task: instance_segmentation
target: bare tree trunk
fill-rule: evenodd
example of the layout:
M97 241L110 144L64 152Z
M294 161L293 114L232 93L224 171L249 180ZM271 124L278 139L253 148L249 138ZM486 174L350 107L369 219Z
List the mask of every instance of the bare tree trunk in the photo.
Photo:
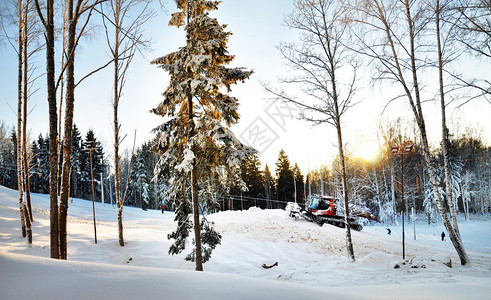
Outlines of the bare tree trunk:
M411 100L416 119L421 133L422 140L425 159L427 165L434 194L437 202L437 206L443 221L445 227L460 259L462 265L468 264L469 260L459 235L455 232L445 211L445 209L441 195L438 189L438 185L433 167L432 167L428 141L427 139L426 128L422 111L417 75L416 59L415 52L415 37L413 25L413 21L411 15L411 7L409 0L405 0L406 15L410 30L409 35L411 43L411 68L413 76L413 81L416 98L416 106Z
M382 22L382 26L372 25L373 28L383 30L390 48L390 54L387 58L380 54L375 54L375 58L377 58L388 71L384 74L389 74L402 85L410 105L419 128L426 165L429 173L433 191L437 204L438 209L451 240L459 256L462 265L464 265L469 261L461 240L459 236L455 232L446 214L445 209L441 195L438 190L438 184L434 170L432 165L424 117L422 110L420 92L418 81L415 48L416 32L420 32L425 28L414 28L415 24L422 24L416 22L413 18L411 10L417 7L413 1L405 0L399 2L403 7L405 22L408 28L409 47L406 52L398 52L399 48L395 45L401 41L395 34L391 27L393 24L385 17L392 14L394 9L400 9L397 5L390 6L387 12L385 5L376 0L370 0L360 7L361 11L366 8L375 10L368 12L368 16L374 16L378 21ZM407 55L410 62L409 66L403 66L400 62L399 54L403 55ZM412 74L412 86L407 82L403 68ZM375 51L363 41L363 48L368 48L372 50L368 55L373 55ZM370 24L363 20L361 23ZM420 13L415 16L421 17ZM377 44L372 47L377 47Z
M203 271L202 257L201 244L199 212L197 177L196 164L197 157L195 157L192 168L191 173L191 183L192 193L193 213L194 230L195 250L195 255L196 271ZM188 107L189 123L191 127L190 135L193 136L194 135L193 110L192 96L188 96ZM194 149L192 149L194 154L196 155Z
M349 199L347 183L347 177L346 170L344 153L343 148L343 143L342 139L341 126L338 121L336 125L338 137L338 145L340 161L341 165L343 190L343 194L345 210L346 237L347 254L349 259L354 262L355 260L354 250L352 241L351 232L351 226L349 208Z
M49 181L50 207L50 258L59 259L59 241L58 218L58 157L57 148L58 140L57 121L58 123L56 96L55 77L55 67L54 28L54 0L46 0L46 16L43 16L38 0L34 0L38 14L45 29L46 53L47 94L49 117L49 166L50 170Z
M115 14L115 43L113 52L114 64L114 98L113 102L114 130L114 158L115 172L116 198L118 210L118 237L120 246L124 246L123 225L123 203L121 203L121 182L120 167L119 144L120 143L119 134L120 126L118 118L119 94L119 60L117 59L119 55L119 35L120 31L119 22L119 16L120 10L119 1L116 1Z
M67 46L68 53L66 73L66 86L64 131L63 148L63 161L61 181L61 185L59 217L60 255L61 259L67 259L67 224L68 202L70 191L71 159L72 155L72 132L73 128L74 96L75 85L74 78L74 68L76 25L77 21L73 9L73 0L68 0L68 20L69 24L68 35L68 42Z
M124 246L123 225L123 205L121 197L121 180L120 167L119 144L119 125L118 121L117 112L118 108L117 108L119 100L114 100L114 147L115 155L114 159L115 167L115 188L116 198L118 213L118 238L120 246ZM115 78L117 75L116 70L115 72ZM117 89L115 84L115 86L115 92ZM117 66L114 67L117 69Z
M117 204L118 216L118 237L120 246L124 246L123 227L123 206L121 202L118 202Z
M123 229L123 209L125 200L122 196L121 170L119 149L121 141L120 136L121 125L118 118L118 108L122 96L122 92L125 82L125 76L136 49L139 47L145 48L149 42L143 40L141 36L141 27L152 15L148 10L148 2L141 0L110 0L109 3L113 18L111 22L114 27L114 44L110 39L106 24L103 17L103 23L106 28L106 36L112 56L114 71L113 86L114 90L113 99L113 114L114 146L115 186L116 200L118 208L118 233L120 246L124 246ZM133 12L138 6L143 4L143 8L137 12L136 17L131 18L129 12ZM130 19L129 25L123 21ZM128 186L129 180L125 185Z
M455 232L446 213L444 204L439 191L438 190L438 184L434 170L431 166L431 158L429 152L429 147L426 135L426 131L422 131L422 138L424 149L425 149L424 154L425 159L428 169L430 175L430 179L432 184L432 189L437 201L437 207L440 214L442 218L443 223L453 244L455 249L458 254L462 265L468 264L469 260L461 239Z
M337 61L335 61L335 56L331 48L330 42L339 42L339 40L334 39L325 27L326 32L325 35L326 43L326 51L330 66L328 70L332 88L332 94L334 122L336 128L338 139L338 148L340 161L342 170L343 198L344 198L345 210L346 236L346 242L348 258L354 262L355 258L351 234L351 225L349 207L349 195L347 181L347 177L343 143L341 125L341 117L342 113L340 109L340 105L338 101L338 90L335 70ZM324 15L324 22L326 20Z
M201 232L200 228L199 207L198 202L197 179L197 174L196 167L194 164L191 174L192 195L193 207L193 213L194 229L195 241L196 267L196 271L203 271L202 259L201 240L200 234Z
M23 26L24 34L22 39L24 44L23 49L23 106L22 129L22 153L23 157L22 162L23 162L24 186L24 193L23 208L27 239L27 245L32 246L32 229L31 225L32 219L32 212L30 195L29 172L27 150L27 111L28 89L28 48L27 50L28 42L28 17L29 1L27 1L24 10L24 21L22 22Z
M123 212L123 204L121 200L121 189L120 166L119 161L120 163L119 150L119 133L118 135L119 130L115 129L115 173L116 189L115 187L116 193L116 199L118 211L118 237L120 246L124 246L123 225L123 218L122 220ZM117 107L114 111L115 119L115 123L114 121L115 126L119 126L117 120Z
M338 93L336 84L335 69L334 61L331 59L331 74L332 92L333 98L334 122L336 127L338 139L338 148L339 158L341 166L342 176L343 194L345 210L346 239L347 253L350 260L354 262L355 258L354 251L351 234L351 225L349 207L349 195L347 181L347 177L343 144L341 125L341 114L339 108L338 99Z
M451 217L455 234L460 238L460 234L457 221L457 217L453 199L450 172L448 148L448 130L446 124L446 110L444 86L443 71L443 57L441 39L440 26L441 9L439 0L436 0L435 14L436 20L436 26L438 61L439 82L441 110L442 116L442 148L444 163L444 167L447 202L449 207Z
M24 25L23 18L23 0L18 0L19 20L18 43L18 99L17 122L17 171L18 181L19 203L20 218L21 222L22 235L25 239L26 235L26 227L24 210L23 201L23 184L22 143L22 105L23 95L22 91L23 87L23 41L23 29Z
M453 225L451 226L442 203L440 204L438 200L439 210L450 238L455 248L459 255L462 265L465 265L469 260L461 239L457 221L457 217L453 200L449 164L449 158L447 146L448 142L448 137L446 123L445 102L443 76L443 58L440 31L440 19L441 9L439 0L436 0L436 20L438 59L439 79L440 97L442 117L442 148L444 160L444 165L445 177L447 200ZM433 186L434 193L437 190L435 184Z
M55 71L54 24L54 0L47 0L46 9L47 7L46 34L47 79L47 88L49 111L49 155L50 175L49 179L50 193L50 252L51 258L60 259L60 254L59 232L58 223L58 150L58 136L57 123L58 119L56 98L55 77Z
M27 89L27 80L24 83L24 89L25 93L24 97L23 110L23 138L22 136L23 144L23 156L25 179L24 178L25 186L25 191L27 210L29 217L28 224L25 225L30 227L32 221L33 221L31 200L30 193L30 184L29 177L30 179L29 170L29 163L27 149L28 149L27 142L27 95L26 97ZM24 78L27 79L27 53L25 53L25 68L24 72L25 76Z
M54 0L47 0L46 5L47 12L45 25L46 31L46 50L47 88L49 111L49 155L50 175L49 179L50 197L50 252L51 258L60 259L60 254L59 232L58 223L58 149L58 135L57 124L58 120L56 99L55 76L55 48L54 44L55 40L54 29Z
M438 189L438 184L434 170L432 166L424 119L421 107L421 103L418 83L417 78L417 72L415 50L414 42L415 38L409 0L405 0L406 15L410 30L409 34L411 43L411 68L413 76L413 81L416 98L416 106L411 100L416 119L421 133L422 140L425 159L427 165L434 194L437 202L437 206L443 221L445 227L463 265L467 264L469 260L459 235L456 234L445 211L445 209L441 195Z
M62 40L61 63L61 69L63 69L65 65L66 52L68 52L66 36L67 30L67 15L68 1L62 1L63 13ZM64 86L65 82L64 77L64 72L61 73L59 78L60 82L60 90L59 95L60 98L58 110L58 134L61 138L62 132L63 109L64 97ZM61 158L62 148L62 144L61 142L57 144L57 163L58 169L61 164L62 156ZM60 181L58 181L58 185L57 189L59 195L60 189Z

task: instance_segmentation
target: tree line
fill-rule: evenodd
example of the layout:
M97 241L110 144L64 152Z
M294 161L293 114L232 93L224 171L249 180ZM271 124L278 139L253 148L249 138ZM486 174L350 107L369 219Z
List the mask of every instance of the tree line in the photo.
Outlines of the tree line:
M425 169L420 146L416 142L414 153L404 161L404 192L406 201L402 202L401 158L391 155L390 146L414 139L397 132L397 128L388 128L386 132L376 161L368 161L348 155L348 181L350 193L350 203L367 206L382 222L393 224L400 213L404 210L408 215L413 207L416 214L425 214L429 223L438 222L438 214L427 173ZM263 167L257 154L251 155L240 164L240 175L243 185L229 184L225 193L215 195L221 204L216 210L237 210L257 206L264 209L283 208L287 202L296 202L305 205L310 194L322 194L340 197L340 180L334 171L337 167L335 161L303 174L296 163L291 163L286 152L281 149L272 172L267 164ZM488 214L491 209L491 150L474 130L468 129L462 135L449 137L449 150L453 191L456 196L456 209L468 219L470 214ZM95 184L95 200L110 204L115 203L114 176L110 171L109 163L104 151L104 147L96 137L93 130L89 130L83 137L77 126L74 124L72 142L74 150L72 160L73 165L71 179L72 184L71 197L91 200L91 174L88 148L92 141L94 145L92 165ZM154 180L154 171L159 157L150 149L153 142L149 141L138 147L133 155L128 153L122 160L123 185L129 182L126 205L146 209L160 209L163 203L169 211L173 209L173 204L166 195L170 183L166 180ZM49 138L41 134L30 143L28 154L30 187L32 192L45 194L49 192L49 159L48 154ZM17 141L17 134L15 129L8 130L4 123L0 123L0 183L4 186L17 189L17 170L15 145ZM434 148L432 154L432 163L436 166L439 182L443 187L441 148ZM134 160L128 177L129 161ZM232 205L231 196L236 200ZM444 198L446 193L440 190Z
M347 154L347 181L349 193L349 203L366 206L385 224L395 224L397 216L404 211L408 219L413 209L415 214L426 216L428 224L440 221L428 173L425 167L421 146L418 142L414 142L414 150L409 157L404 157L404 169L401 168L401 157L391 154L391 146L414 140L413 136L407 136L397 130L398 126L387 129L383 135L384 139L381 143L378 156L373 162L356 157L352 154ZM243 190L238 186L230 186L230 196L224 197L226 209L231 194L236 201L243 197L243 207L238 200L231 209L245 209L256 205L262 208L284 208L286 202L297 202L305 205L309 195L314 194L329 195L342 198L342 185L339 172L338 160L334 159L331 163L325 163L316 169L302 173L296 164L291 164L285 151L280 150L273 175L267 164L263 170L259 159L256 155L251 156L240 165L241 177L244 182ZM464 134L449 137L449 158L453 192L455 196L457 212L463 213L467 220L470 214L488 215L491 210L491 190L489 184L491 177L491 149L474 130L468 129ZM444 187L443 160L440 147L434 147L431 156L432 164L436 170L440 187ZM440 188L441 196L446 199L445 189Z
M103 145L97 138L93 130L89 129L83 137L78 127L74 124L73 129L72 143L73 147L70 197L91 200L93 195L91 190L92 178L94 182L95 190L94 196L96 201L115 205L114 176ZM159 209L164 202L171 209L170 203L166 203L166 198L162 196L165 192L168 183L164 181L152 182L154 165L158 157L150 149L149 143L145 143L137 148L134 154L129 153L122 159L123 181L124 185L128 184L126 205L148 209ZM31 192L45 194L49 193L49 178L50 174L49 161L49 137L41 134L29 144L27 158L28 164L30 188ZM15 148L17 141L17 133L15 129L8 130L7 126L2 122L0 126L0 174L0 183L4 186L14 189L18 189L17 166L17 152ZM92 149L92 168L91 166L89 149ZM132 158L134 162L130 168L130 162ZM61 169L61 165L57 168Z

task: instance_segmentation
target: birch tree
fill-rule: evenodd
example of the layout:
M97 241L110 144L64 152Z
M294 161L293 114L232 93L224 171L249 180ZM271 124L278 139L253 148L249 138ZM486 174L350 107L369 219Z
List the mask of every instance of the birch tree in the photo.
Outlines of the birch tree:
M352 4L351 9L355 14L349 18L363 26L360 32L353 31L353 36L358 42L357 52L367 57L377 63L375 68L377 78L381 80L388 80L396 83L403 89L403 94L393 99L404 97L412 111L419 129L424 157L438 209L450 238L459 256L462 265L468 264L469 260L456 226L451 222L446 213L442 196L438 189L438 184L431 157L425 120L421 104L423 100L421 95L422 91L419 76L425 59L422 45L418 44L425 32L429 19L425 12L426 8L421 1L399 0L380 1L376 0L359 0Z
M123 91L126 81L128 69L136 52L148 48L150 42L142 37L142 27L147 20L153 15L149 8L150 0L111 0L107 3L110 11L106 14L101 10L107 41L114 67L113 80L113 121L114 143L114 165L115 193L118 212L118 237L120 246L124 246L123 225L123 215L124 199L121 194L123 188L121 182L121 172L119 147L122 141L120 131L121 127L118 116L119 104L123 95Z
M338 156L343 189L342 193L345 207L349 207L349 194L346 177L346 170L341 116L353 105L357 65L349 51L343 44L343 39L346 38L347 28L346 23L341 23L340 19L343 15L339 2L332 0L318 0L314 1L302 0L294 1L295 10L285 20L286 26L300 31L300 42L288 44L283 43L278 48L281 54L293 71L293 76L282 79L282 83L299 85L303 93L298 96L290 95L286 92L266 86L267 90L272 93L277 100L293 103L303 109L302 118L317 125L327 123L335 127L337 134ZM355 261L351 232L349 210L345 208L346 236L346 243L348 256L351 261Z
M59 241L58 218L58 151L57 147L58 143L58 130L57 125L58 119L56 95L55 66L55 41L54 18L54 0L46 0L44 5L45 13L42 12L40 0L35 0L36 8L45 32L46 54L46 69L47 95L49 119L49 183L50 205L50 258L59 258Z
M32 217L32 212L30 200L30 194L29 171L27 155L28 152L27 147L27 117L28 85L28 74L29 64L28 60L29 20L29 6L30 2L27 0L20 15L22 19L22 33L19 37L23 44L22 51L22 59L20 63L22 66L22 87L20 93L22 96L21 106L22 104L22 115L20 119L22 120L22 137L19 136L18 142L22 143L21 149L22 159L22 170L24 178L23 181L24 196L25 202L23 203L25 216L26 228L30 233L28 234L29 244L32 244L32 231L31 227Z
M72 147L73 116L75 95L75 87L83 80L95 72L91 72L75 83L75 51L79 41L86 30L95 6L105 1L101 0L86 1L82 0L66 0L65 5L64 24L68 26L67 31L66 47L64 54L66 62L62 67L57 80L55 74L55 42L54 19L54 0L48 0L44 3L35 0L38 15L44 27L46 44L47 92L49 111L49 126L50 180L50 254L52 258L67 259L66 223L68 210L68 199L70 192L70 182ZM61 180L58 186L58 146L59 132L57 127L58 119L56 93L59 85L64 77L66 81L65 106L63 148L63 159ZM77 29L79 21L83 22L81 28ZM58 203L58 187L60 188L60 197Z
M84 33L95 7L105 0L83 1L85 0L68 0L67 7L67 20L68 25L66 61L65 71L66 81L65 108L63 135L64 134L63 142L63 161L60 186L59 219L58 224L59 229L60 259L67 259L67 233L66 229L68 209L68 200L70 193L70 179L72 159L72 152L73 146L71 142L72 138L73 122L75 95L75 88L80 82L75 83L75 55L77 46L80 39ZM78 22L85 16L84 22L79 30L77 30ZM88 75L81 79L86 79Z
M453 25L455 25L459 33L456 37L457 40L469 50L472 54L489 58L491 58L491 2L488 0L459 0L457 1L453 1L451 9L457 12L457 17L452 20Z
M25 179L23 173L23 141L22 137L23 119L23 102L24 58L24 11L23 0L19 0L17 5L18 15L18 90L17 121L17 170L18 182L19 204L20 217L22 230L22 235L25 239L26 235L32 244L32 232L27 224L29 217L25 218L28 214L26 203L24 200L24 181Z
M23 237L27 237L27 243L30 247L32 243L32 231L31 224L33 219L31 205L30 190L28 148L28 129L27 125L28 113L28 101L32 93L31 88L34 81L33 76L35 68L31 66L32 58L40 48L37 42L37 38L40 34L36 27L37 23L34 17L32 0L19 0L16 4L16 10L17 14L15 18L17 25L18 32L15 39L18 45L15 49L18 56L18 78L17 135L16 144L17 150L17 162L19 201Z
M431 0L430 5L435 13L435 19L439 19L440 37L442 40L442 47L448 48L449 45L458 50L454 58L464 58L471 62L474 58L475 63L482 64L490 63L491 55L491 4L489 0ZM491 104L491 79L488 74L462 74L460 65L456 65L453 69L446 67L443 73L451 79L448 83L452 90L461 91L457 98L460 106L472 101L485 101ZM449 58L448 49L443 49L445 65L453 61Z
M34 18L33 1L27 0L24 6L22 26L23 26L23 34L22 38L19 36L23 43L22 64L23 71L22 78L23 83L22 90L22 138L19 137L18 142L22 140L22 168L24 179L23 178L24 188L24 211L26 226L28 237L28 245L32 245L32 221L33 221L31 200L30 191L30 172L28 154L28 130L27 126L28 114L28 101L32 92L31 90L32 82L31 76L32 76L31 66L32 56L41 48L37 44L37 37L40 32L36 30L37 20Z

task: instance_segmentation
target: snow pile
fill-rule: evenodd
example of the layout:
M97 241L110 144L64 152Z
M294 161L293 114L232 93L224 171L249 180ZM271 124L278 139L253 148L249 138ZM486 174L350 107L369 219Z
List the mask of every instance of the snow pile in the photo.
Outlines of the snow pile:
M388 235L384 226L367 226L360 232L352 232L357 262L347 262L345 246L345 230L327 225L320 227L316 224L290 218L284 210L262 210L254 207L246 211L225 211L208 216L223 236L222 243L214 252L203 273L193 272L194 264L184 261L185 254L174 256L166 254L171 243L165 237L175 228L174 213L125 208L124 218L126 246L118 246L116 219L116 207L96 203L98 245L93 243L92 202L76 199L70 202L68 226L68 261L49 260L49 200L47 195L33 195L34 220L33 229L34 246L28 249L20 235L17 192L0 186L0 299L83 299L94 298L115 299L156 298L185 299L323 299L387 299L400 298L491 299L491 221L465 222L461 224L461 233L472 262L471 266L461 266L450 242L439 240L443 226L416 224L417 240L413 240L412 228L406 227L406 260L401 259L401 228L391 228L392 234ZM262 265L272 266L277 262L277 266L265 270ZM447 265L451 260L452 268Z

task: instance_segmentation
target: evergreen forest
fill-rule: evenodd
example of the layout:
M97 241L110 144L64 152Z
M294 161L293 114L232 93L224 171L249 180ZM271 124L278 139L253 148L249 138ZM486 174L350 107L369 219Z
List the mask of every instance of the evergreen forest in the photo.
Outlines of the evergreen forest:
M354 157L348 159L350 202L367 207L382 221L390 224L401 211L411 212L412 207L417 214L423 214L428 218L428 222L437 222L438 214L420 149L416 143L414 154L404 159L404 204L401 195L401 157L391 156L390 146L409 137L395 136L382 146L377 160L373 162ZM295 162L290 162L287 153L281 150L274 166L264 165L256 154L250 156L240 164L240 175L244 185L228 184L226 193L214 195L220 205L218 210L245 210L254 205L264 209L277 208L284 208L287 202L294 201L304 205L310 194L321 194L339 197L341 192L340 176L331 170L337 169L336 161L326 162L318 168L303 173ZM488 214L491 208L491 148L484 145L483 139L470 129L460 137L450 137L450 151L451 173L453 191L457 197L457 210L468 218L470 214ZM93 140L92 164L95 190L95 200L100 202L103 196L106 204L114 203L114 179L111 174L106 152L103 145L99 142L94 131L89 130L84 136L74 124L72 144L74 148L71 180L72 184L71 197L92 200L91 183L90 157L87 145ZM128 151L122 160L123 183L129 182L126 205L147 209L160 209L163 203L168 210L173 210L172 203L167 199L166 192L169 187L168 179L154 179L154 169L159 159L151 148L151 140L135 149L133 155ZM48 193L49 166L48 161L48 137L40 135L30 143L29 157L31 192ZM15 189L17 185L16 152L14 147L17 138L15 129L2 124L0 128L0 183L4 186ZM433 164L438 172L439 180L443 182L441 150L435 147L432 157Z

